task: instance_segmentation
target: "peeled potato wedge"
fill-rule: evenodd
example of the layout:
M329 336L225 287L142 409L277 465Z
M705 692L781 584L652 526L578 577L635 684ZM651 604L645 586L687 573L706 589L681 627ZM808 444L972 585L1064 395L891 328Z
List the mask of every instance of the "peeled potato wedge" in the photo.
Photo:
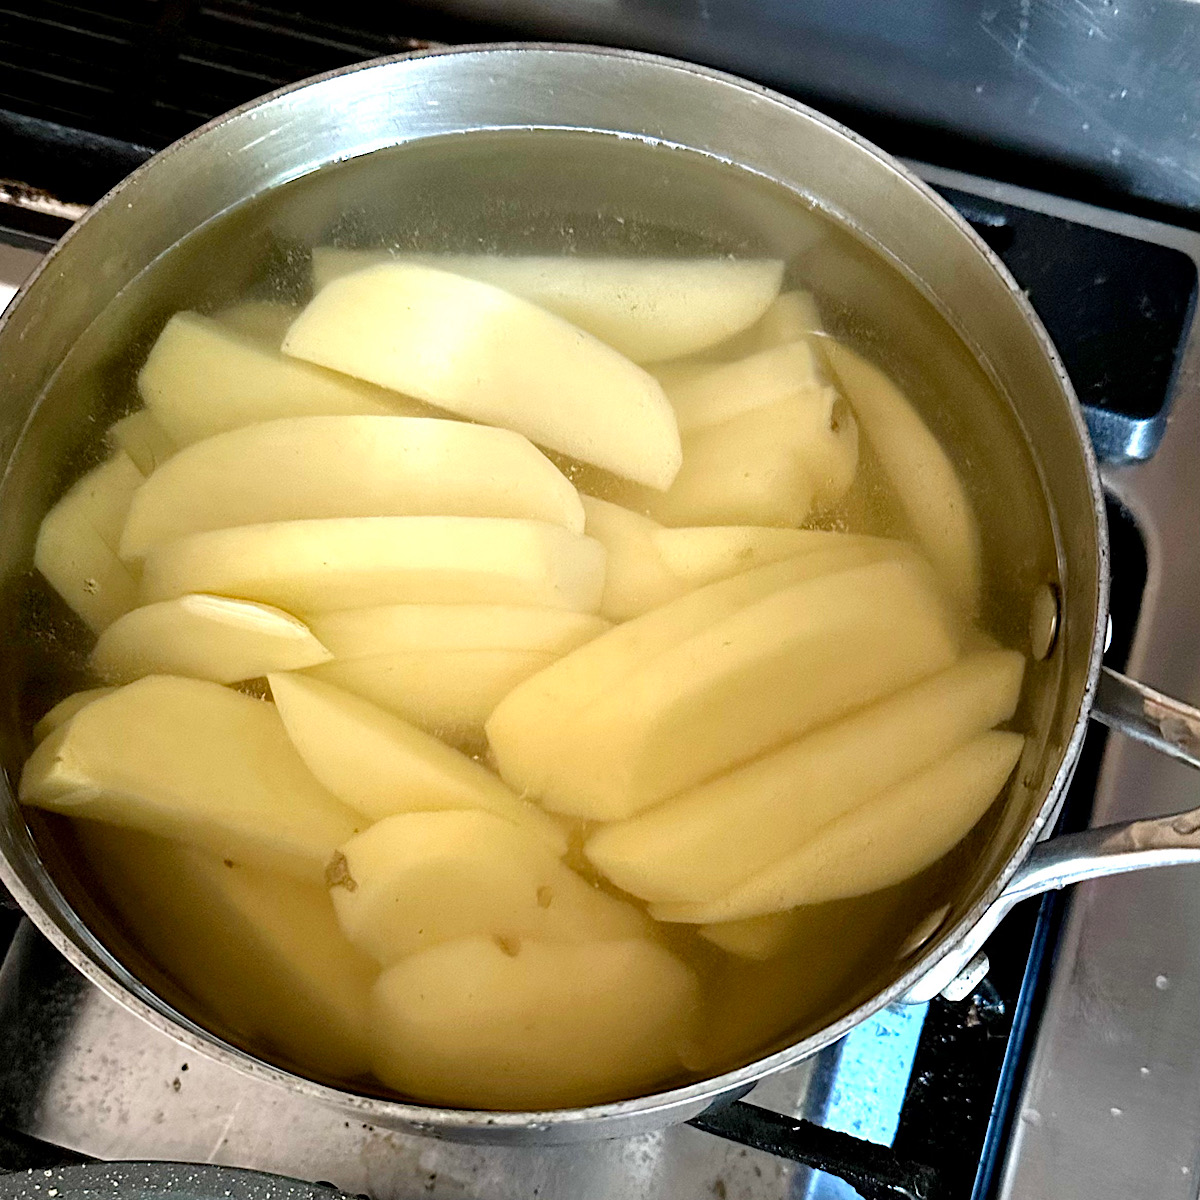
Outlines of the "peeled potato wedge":
M682 582L667 569L654 542L654 536L662 527L649 518L616 504L581 494L586 516L585 532L605 546L607 554L604 592L600 612L612 621L622 621L638 615L679 596L685 590Z
M841 389L853 409L924 552L941 575L948 590L968 613L974 613L978 603L982 572L980 536L973 508L952 462L930 429L896 385L880 370L847 347L829 337L822 340L822 350Z
M112 683L126 683L149 674L178 675L228 684L264 675L271 671L301 669L333 658L303 622L276 607L219 596L194 593L136 608L122 616L100 634L88 663L97 676Z
M369 1070L368 1014L370 992L379 967L349 944L339 928L325 888L240 864L228 865L212 853L135 832L80 821L76 827L82 848L120 916L152 957L200 1003L251 1043L264 1043L300 1065L346 1078Z
M561 655L608 630L612 625L600 617L555 608L508 605L455 605L413 604L336 611L316 617L310 622L314 632L338 659L351 659L414 651L501 650L526 650Z
M276 605L299 615L401 603L476 603L537 605L593 613L599 608L603 586L604 551L599 543L555 525L521 519L419 516L334 518L271 523L195 533L153 550L145 560L140 595L143 604L192 592L209 592Z
M668 571L688 589L729 577L759 566L819 550L832 549L870 540L856 535L818 530L783 529L758 526L700 526L679 528L657 528L651 534L655 548Z
M608 554L601 613L615 621L625 621L675 599L688 591L753 568L813 551L851 545L856 539L851 535L823 531L784 529L760 526L704 526L669 528L622 506L581 494L587 516L586 532L604 545Z
M515 796L498 778L475 761L407 722L360 697L328 683L299 674L279 673L267 677L275 702L291 742L318 781L340 801L374 821L408 811L482 810L527 829L559 855L566 850L567 837L558 823L535 806Z
M675 1069L699 995L695 975L668 951L646 939L631 939L577 944L524 941L513 955L488 938L468 938L434 947L400 962L382 974L373 992L373 1064L376 1075L388 1085L429 1102L500 1109L537 1110L584 1104L638 1094L650 1084L657 1084Z
M317 416L267 421L211 437L180 451L139 488L132 502L119 549L124 558L139 558L158 545L201 531L300 519L412 515L528 518L556 524L581 534L585 518L576 490L549 460L522 436L500 429L440 419L387 416Z
M824 327L815 298L811 293L800 291L789 291L776 297L750 332L757 340L761 348L798 340L823 331Z
M796 909L737 920L703 925L696 930L700 936L728 953L737 957L754 961L765 961L782 953L796 940L806 924L804 914Z
M549 810L593 820L621 820L865 704L946 667L957 655L957 641L927 567L912 558L887 560L799 582L753 603L677 646L649 659L622 680L621 685L555 724L518 730L517 755L511 742L496 737L496 713L487 728L502 776L518 787L517 778Z
M392 262L344 276L323 288L291 327L282 346L285 354L405 393L461 416L515 430L542 445L654 488L666 488L680 468L679 434L674 415L657 381L618 352L550 312L491 285L418 264Z
M653 658L679 646L737 612L775 592L803 580L908 553L902 544L881 539L850 540L836 546L757 568L685 594L678 599L616 627L565 656L519 686L500 703L487 722L486 732L503 778L519 793L540 796L555 765L554 755L546 756L549 744L566 733L578 712L602 696L619 691L628 677Z
M131 458L119 448L102 464L81 478L54 506L41 522L35 546L34 565L63 599L95 632L101 630L134 605L137 589L137 576L117 557L121 533L134 493L144 479Z
M139 375L138 389L148 409L173 443L182 447L209 436L245 425L286 416L347 414L420 415L428 410L412 400L282 355L257 338L192 311L173 315L157 339Z
M175 453L177 448L150 412L142 408L116 421L107 431L106 440L112 448L122 450L127 453L141 474L147 477Z
M829 823L800 847L715 900L697 903L664 903L651 906L651 914L658 920L697 923L739 919L876 891L908 879L943 856L969 832L999 795L1021 755L1025 739L1018 733L991 731L967 742L937 762Z
M1020 692L1025 660L1016 651L992 650L966 656L941 672L821 728L771 754L674 797L644 813L599 829L588 841L584 851L593 865L621 889L651 901L702 901L721 895L814 835L825 825L1014 715Z
M115 691L115 687L98 687L75 692L68 696L48 710L35 724L32 732L35 742L40 742L64 724L79 711L94 700Z
M313 251L313 283L317 290L346 274L386 262L418 262L499 287L563 317L639 363L682 357L716 344L748 327L771 305L779 290L784 265L778 260L666 259L603 257L455 255L392 255L387 251L359 251L316 246Z
M777 402L804 390L821 389L826 383L824 369L808 341L797 340L760 350L734 361L712 364L668 365L655 372L676 413L681 434L723 423L754 409Z
M557 656L543 651L504 649L410 651L329 662L310 669L307 675L354 693L432 733L455 742L477 740L489 716L504 697L525 680L553 663Z
M152 675L90 702L44 740L25 763L18 796L23 804L177 839L238 862L278 869L309 881L319 881L332 852L365 824L360 816L342 805L317 783L294 750L274 706L206 681Z
M676 526L729 525L798 526L810 515L816 493L816 484L797 448L792 425L803 415L791 399L746 412L725 423L696 430L683 438L683 464L671 487L659 495L642 489L632 499L661 523Z
M299 308L291 304L269 300L247 300L233 304L213 314L213 319L223 326L256 340L273 350L278 350L290 325L299 314Z
M540 838L502 818L482 811L410 812L386 817L340 847L327 876L339 923L351 942L384 966L442 942L477 935L496 937L513 949L524 939L583 942L644 935L648 927L643 914L629 904L599 890L562 863Z

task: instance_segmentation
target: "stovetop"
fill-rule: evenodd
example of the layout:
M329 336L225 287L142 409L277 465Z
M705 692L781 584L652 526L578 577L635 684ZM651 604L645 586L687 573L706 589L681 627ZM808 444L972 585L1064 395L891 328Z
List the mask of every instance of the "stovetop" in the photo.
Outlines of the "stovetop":
M17 929L0 973L0 1165L25 1165L72 1151L100 1158L160 1158L254 1166L389 1200L423 1196L658 1200L711 1195L721 1200L843 1200L858 1194L841 1180L790 1161L814 1141L787 1120L802 1117L879 1147L883 1169L931 1167L930 1198L1104 1200L1195 1197L1200 1186L1200 954L1200 886L1183 867L1094 883L1016 910L989 942L990 975L966 1000L887 1010L814 1060L757 1087L746 1100L780 1117L774 1130L724 1128L751 1146L685 1126L633 1139L541 1151L468 1147L377 1130L291 1098L181 1050L84 983L26 923L0 918L0 945ZM1200 343L1191 326L1200 234L922 164L918 169L952 201L1010 266L1054 336L1082 398L1107 485L1115 578L1108 663L1170 693L1200 700L1200 479L1194 469L1200 441ZM417 44L413 38L482 39L511 33L480 22L481 4L405 5L399 23L348 0L337 26L316 2L278 10L256 0L122 0L118 3L13 0L0 31L0 177L0 201L0 269L0 287L16 285L81 206L167 141L228 106L306 73ZM1094 728L1059 823L1064 828L1190 808L1197 796L1189 770ZM588 8L602 25L621 12L680 17L705 28L710 60L735 65L710 39L733 3L628 0ZM859 1140L815 1147L862 1164L872 1156ZM1042 4L1020 0L1028 33L1046 21ZM860 1194L902 1196L904 1189L866 1180ZM514 24L547 6L532 0L511 7ZM877 137L880 122L839 111ZM450 8L473 13L471 25L445 17ZM1000 4L982 24L1005 28Z

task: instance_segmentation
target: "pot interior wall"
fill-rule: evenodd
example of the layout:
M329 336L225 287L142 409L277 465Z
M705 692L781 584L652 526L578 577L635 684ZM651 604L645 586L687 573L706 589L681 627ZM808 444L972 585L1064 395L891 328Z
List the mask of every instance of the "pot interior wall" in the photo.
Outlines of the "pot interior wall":
M897 918L876 924L855 971L830 993L812 992L808 1009L764 1032L760 1052L809 1035L892 983L908 965L895 952L924 914L949 903L946 930L977 901L1027 830L1058 767L1082 695L1096 607L1097 547L1082 461L1056 380L1001 285L947 219L906 194L893 204L929 226L888 258L875 245L899 219L893 210L878 230L868 218L870 196L823 193L819 181L783 169L773 144L748 141L736 153L761 173L738 170L704 155L590 132L457 132L333 165L236 206L169 247L130 279L78 337L64 337L57 371L44 393L6 396L10 425L37 402L0 488L0 623L9 651L0 689L0 762L14 783L30 746L31 723L56 700L86 682L87 633L30 568L37 524L58 495L103 453L102 432L112 419L136 407L136 368L167 317L181 307L209 311L244 295L301 302L307 297L308 249L315 244L504 252L780 255L789 262L789 282L815 290L829 329L885 364L909 392L939 436L955 451L984 532L986 577L983 625L1004 643L1027 651L1030 596L1040 583L1054 579L1067 589L1067 620L1051 660L1032 665L1016 726L1032 735L1014 788L959 849L891 897L879 896ZM67 899L136 976L154 972L84 894L95 891L85 869L76 870L49 823L40 822L36 836ZM33 844L12 799L3 848L44 908L59 909L60 901L37 877ZM792 129L801 150L845 153L845 142L814 122ZM958 261L975 273L935 304L927 298L930 285ZM60 256L62 276L88 269L85 237ZM70 914L56 917L78 944L90 941ZM0 336L0 356L23 354L10 329ZM847 220L832 220L801 193L814 193ZM923 236L936 246L939 228L946 251L919 253ZM795 192L771 181L771 175L797 180ZM212 1018L192 1007L195 1018L212 1028ZM152 219L144 206L128 219ZM168 997L187 1010L186 996Z

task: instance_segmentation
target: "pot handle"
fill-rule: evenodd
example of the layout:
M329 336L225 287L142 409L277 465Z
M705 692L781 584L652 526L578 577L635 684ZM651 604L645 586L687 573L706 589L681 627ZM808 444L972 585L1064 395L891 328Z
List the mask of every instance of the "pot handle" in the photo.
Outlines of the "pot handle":
M1088 879L1157 867L1200 863L1200 812L1200 808L1179 814L1107 825L1055 837L1037 844L999 897L960 943L948 952L902 999L906 1004L926 1001L941 993L951 1000L965 999L985 976L989 965L981 947L1011 909L1020 901ZM1091 717L1200 770L1200 709L1184 704L1112 670L1102 669Z

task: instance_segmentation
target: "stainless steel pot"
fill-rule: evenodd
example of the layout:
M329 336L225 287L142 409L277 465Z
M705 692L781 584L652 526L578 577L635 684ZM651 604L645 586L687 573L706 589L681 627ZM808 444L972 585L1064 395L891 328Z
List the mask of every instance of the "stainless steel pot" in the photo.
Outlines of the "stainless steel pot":
M34 531L44 509L30 498L47 464L29 451L40 418L36 403L63 356L119 291L155 259L217 214L320 167L394 145L481 130L578 129L680 146L778 182L818 204L894 264L944 313L1010 404L1038 466L1053 529L1056 560L1057 630L1035 744L981 861L935 927L919 930L884 988L844 1017L788 1048L726 1074L667 1092L585 1109L535 1113L496 1113L438 1109L356 1094L312 1082L252 1057L195 1024L145 987L86 926L48 874L10 789L0 830L0 876L38 927L90 980L156 1027L202 1053L382 1126L466 1140L541 1143L629 1135L692 1118L729 1102L759 1079L813 1054L888 1003L968 988L987 967L977 956L982 940L1017 899L1081 879L1162 864L1200 861L1200 811L1038 843L1064 796L1091 716L1200 766L1200 713L1100 669L1107 615L1108 548L1099 477L1080 410L1054 348L1013 279L963 221L910 173L847 130L804 107L734 78L697 67L630 53L566 47L490 46L382 60L289 88L221 118L163 152L114 190L79 223L25 287L0 328L0 453L8 464L0 499L0 564L8 593L29 566ZM25 750L11 694L0 727L0 752L13 779ZM29 636L10 627L10 649Z

